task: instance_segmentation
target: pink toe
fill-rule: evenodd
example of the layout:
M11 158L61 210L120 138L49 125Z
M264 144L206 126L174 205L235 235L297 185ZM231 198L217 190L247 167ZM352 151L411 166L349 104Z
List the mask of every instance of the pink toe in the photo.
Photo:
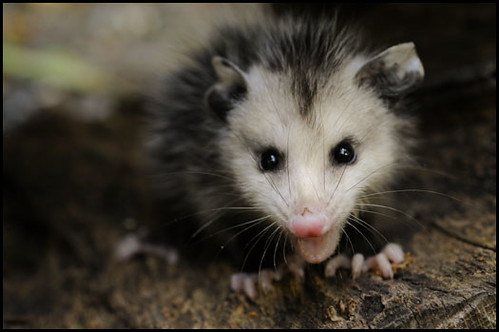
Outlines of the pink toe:
M376 256L377 266L381 273L384 278L393 278L393 273L390 262L384 253L381 253Z
M362 254L358 253L353 256L351 264L352 275L353 279L356 279L363 271L364 261L364 257Z
M351 268L351 262L349 258L345 255L341 254L332 258L327 264L325 268L325 275L326 277L330 277L335 275L338 268Z
M247 296L251 298L251 299L255 299L257 295L257 293L254 280L250 277L252 276L247 276L244 280L244 290Z
M400 245L394 243L390 243L386 245L386 246L383 250L383 251L389 260L395 263L400 263L404 261L405 260L405 256L403 251Z

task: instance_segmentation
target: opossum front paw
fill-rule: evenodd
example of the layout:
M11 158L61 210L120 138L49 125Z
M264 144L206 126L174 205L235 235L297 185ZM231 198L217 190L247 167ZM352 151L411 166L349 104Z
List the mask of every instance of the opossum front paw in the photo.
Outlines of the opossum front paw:
M405 256L401 247L397 244L389 242L379 254L369 257L366 260L363 255L359 253L350 258L343 254L334 257L326 264L325 271L326 278L335 275L338 268L344 268L351 269L353 279L357 278L362 273L364 273L371 269L378 271L385 278L393 278L393 271L391 263L399 264L405 260Z
M245 293L249 298L254 299L257 297L257 287L260 286L264 293L266 293L271 290L272 285L271 284L273 280L280 280L282 276L278 272L271 270L261 270L260 273L236 273L231 276L231 288L233 291Z
M276 269L263 269L259 272L251 273L236 273L231 276L231 288L233 291L245 293L249 298L254 299L257 297L257 290L259 286L264 293L268 293L272 288L272 282L281 280L284 275L289 273L294 276L295 279L300 280L304 280L304 271L305 261L295 254L287 259L286 264L282 264Z
M178 250L158 244L150 243L145 240L145 232L138 232L126 236L115 245L115 257L120 261L127 260L138 254L151 254L159 257L165 260L169 264L175 264L178 260Z

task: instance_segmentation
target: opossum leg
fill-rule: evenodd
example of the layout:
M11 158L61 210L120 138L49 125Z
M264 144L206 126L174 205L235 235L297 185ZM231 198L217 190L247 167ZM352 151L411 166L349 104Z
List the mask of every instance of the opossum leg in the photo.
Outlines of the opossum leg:
M325 272L326 277L334 276L338 268L342 268L351 269L353 279L357 278L362 273L364 273L371 269L379 271L383 278L387 279L389 278L393 278L393 274L392 263L399 264L405 260L405 255L400 245L394 243L390 243L385 246L381 252L374 256L368 257L366 260L360 252L350 258L346 255L342 254L334 257L326 263Z
M250 298L254 300L258 294L258 287L262 290L264 294L268 293L272 288L272 282L281 280L285 274L291 274L296 280L304 280L304 271L305 261L295 254L287 259L286 264L282 264L276 269L263 269L259 272L249 273L236 273L231 276L231 288L233 291L245 293Z
M352 265L351 262L351 258L344 254L340 254L330 259L326 265L325 270L325 276L328 277L334 276L336 273L337 269L341 268L350 269Z
M385 279L389 279L393 278L393 271L391 263L395 263L396 264L401 263L405 260L405 256L403 250L400 245L393 243L388 243L380 253L374 256L370 257L366 259L362 268L364 272L370 269L378 270Z
M115 257L120 261L122 261L130 259L136 255L141 254L149 254L157 256L165 260L169 264L176 264L178 260L178 250L159 244L150 243L145 240L145 232L139 232L130 234L126 236L115 245Z

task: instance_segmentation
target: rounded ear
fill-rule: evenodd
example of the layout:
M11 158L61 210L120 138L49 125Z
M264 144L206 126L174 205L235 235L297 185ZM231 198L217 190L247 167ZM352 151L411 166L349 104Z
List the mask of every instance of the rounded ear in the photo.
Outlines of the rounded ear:
M402 95L410 91L418 85L424 79L424 70L421 62L416 52L414 43L410 42L396 45L389 48L367 61L356 73L355 78L359 86L369 86L373 88L383 97L393 97Z
M221 119L225 121L227 114L234 106L238 102L239 102L245 98L247 93L247 84L243 72L235 64L224 58L216 55L212 60L212 64L217 76L217 82L205 93L205 104Z

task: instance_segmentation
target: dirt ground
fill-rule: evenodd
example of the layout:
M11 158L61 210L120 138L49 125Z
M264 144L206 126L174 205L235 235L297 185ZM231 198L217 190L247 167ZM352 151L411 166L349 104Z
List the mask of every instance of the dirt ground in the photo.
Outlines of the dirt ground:
M38 5L4 4L3 182L3 328L420 328L496 328L496 4L422 4L348 5L342 10L360 20L372 36L388 45L414 40L426 71L425 83L412 97L419 120L422 142L417 156L422 168L408 174L402 183L440 194L416 192L401 193L397 204L405 230L413 235L403 246L409 254L406 265L397 270L392 281L370 272L353 281L348 271L342 271L334 278L325 278L320 266L308 267L303 283L287 277L253 301L230 291L229 278L235 268L224 260L199 261L182 258L174 266L155 256L140 256L122 263L114 257L115 244L127 234L138 230L143 219L149 217L148 183L142 164L145 99L152 85L171 65L167 57L180 39L184 48L197 43L205 37L205 28L232 6L203 4L155 5ZM294 9L305 10L300 4Z

